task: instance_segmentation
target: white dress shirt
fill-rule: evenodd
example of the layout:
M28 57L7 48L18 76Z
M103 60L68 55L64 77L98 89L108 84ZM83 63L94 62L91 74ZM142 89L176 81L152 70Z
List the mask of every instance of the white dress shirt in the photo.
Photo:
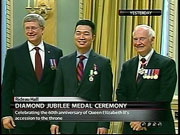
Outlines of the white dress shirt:
M33 66L34 70L35 68L35 57L36 49L35 51L34 47L39 47L40 49L39 48L39 53L41 57L42 64L42 68L44 68L45 53L45 51L43 41L41 41L41 43L39 45L35 46L31 43L28 41L28 46L30 54L31 59Z
M141 64L141 59L144 58L146 59L146 63L145 61L146 66L147 66L150 59L154 51L154 49L150 49L152 50L144 57L143 58L140 54L139 57L139 59L137 73L136 78L138 75L138 71L140 70Z

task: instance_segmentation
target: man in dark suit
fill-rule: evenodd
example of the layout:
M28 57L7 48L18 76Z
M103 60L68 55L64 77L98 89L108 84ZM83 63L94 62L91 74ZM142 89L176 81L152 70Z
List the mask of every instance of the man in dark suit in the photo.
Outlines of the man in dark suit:
M44 27L45 21L40 15L36 14L29 14L24 17L24 22L23 20L24 26L25 34L27 41L21 45L7 50L7 55L6 55L4 71L2 87L2 123L5 129L11 129L12 133L17 134L46 134L50 133L49 128L49 122L29 121L14 121L12 114L12 111L9 104L13 101L13 97L20 96L20 97L41 96L52 96L52 94L54 83L56 68L59 60L62 55L62 50L55 47L44 42L43 41L42 36L44 31ZM37 63L38 59L40 61ZM38 51L35 49L38 48Z
M80 97L86 100L91 101L112 101L112 72L110 62L110 60L96 53L91 49L91 45L95 37L95 27L94 23L88 20L79 20L76 25L74 35L74 41L77 47L77 51L71 54L60 59L60 63L57 71L53 96L77 97ZM51 133L54 134L59 132L69 134L89 134L87 133L93 134L97 133L100 134L107 133L109 126L109 122L90 122L60 122L60 126L58 125L51 125ZM82 74L81 67L83 71Z
M146 25L139 25L134 29L133 36L133 44L136 50L139 55L131 59L124 63L122 68L120 80L116 93L117 93L117 101L135 101L139 102L144 101L161 102L165 102L169 104L169 107L172 100L176 85L177 79L175 61L169 58L156 53L152 46L155 37L155 33L151 27ZM123 133L128 134L161 134L159 133L168 134L175 134L174 125L173 119L170 108L164 117L168 121L161 121L163 126L157 127L141 127L141 121L133 121L124 123Z

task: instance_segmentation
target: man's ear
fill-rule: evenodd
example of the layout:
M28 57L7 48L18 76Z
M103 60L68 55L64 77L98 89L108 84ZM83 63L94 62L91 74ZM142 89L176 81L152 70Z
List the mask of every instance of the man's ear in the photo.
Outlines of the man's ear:
M155 37L152 37L151 39L152 45L154 43Z
M93 35L92 40L93 42L95 39L95 35Z
M42 35L44 33L45 27L41 27L42 31Z

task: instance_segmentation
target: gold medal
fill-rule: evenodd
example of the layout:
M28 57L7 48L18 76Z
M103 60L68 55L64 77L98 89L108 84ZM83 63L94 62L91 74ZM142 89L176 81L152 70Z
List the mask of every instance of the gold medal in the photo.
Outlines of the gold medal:
M158 75L156 73L154 76L154 79L158 79Z
M160 73L160 69L154 69L154 79L158 79L159 73Z

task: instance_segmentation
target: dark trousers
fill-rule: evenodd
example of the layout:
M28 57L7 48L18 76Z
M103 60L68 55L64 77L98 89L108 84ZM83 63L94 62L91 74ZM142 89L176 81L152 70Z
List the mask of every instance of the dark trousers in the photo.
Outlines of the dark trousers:
M36 122L33 126L29 127L19 127L17 126L13 129L11 131L12 134L50 134L50 124L47 122Z
M97 132L97 122L76 122L76 124L72 127L69 127L72 129L73 128L73 131L72 132L68 132L67 128L66 131L65 133L63 129L61 132L61 125L60 128L60 132L63 134L96 134Z
M1 134L9 134L9 130L5 129L1 124Z

